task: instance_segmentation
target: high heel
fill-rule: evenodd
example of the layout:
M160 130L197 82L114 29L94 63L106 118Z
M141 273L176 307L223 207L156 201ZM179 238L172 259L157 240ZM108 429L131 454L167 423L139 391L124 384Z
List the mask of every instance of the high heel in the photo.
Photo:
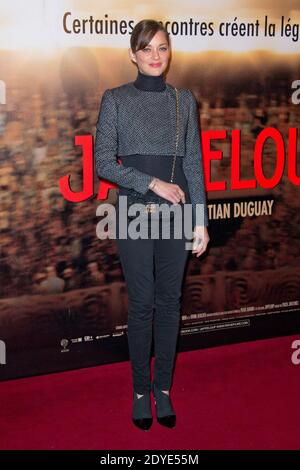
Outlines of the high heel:
M176 415L173 407L171 401L170 396L157 388L154 382L152 382L151 387L152 391L153 391L156 410L157 419L158 423L169 428L174 428L176 424Z
M133 423L139 428L146 431L151 427L153 420L151 409L150 397L150 393L145 393L142 397L138 398L136 392L133 392L133 400L132 419Z

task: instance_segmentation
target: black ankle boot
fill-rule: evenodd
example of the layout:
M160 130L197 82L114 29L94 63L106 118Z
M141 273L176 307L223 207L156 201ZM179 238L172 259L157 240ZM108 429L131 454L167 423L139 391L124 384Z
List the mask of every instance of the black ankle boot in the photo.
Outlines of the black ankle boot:
M146 431L151 427L153 420L151 409L150 396L150 392L143 394L143 396L137 399L137 393L133 391L133 398L132 419L133 423L139 428Z
M154 395L154 399L156 408L157 419L158 423L164 426L171 428L175 427L176 423L176 415L173 407L171 401L170 396L157 388L154 382L152 382L151 387Z

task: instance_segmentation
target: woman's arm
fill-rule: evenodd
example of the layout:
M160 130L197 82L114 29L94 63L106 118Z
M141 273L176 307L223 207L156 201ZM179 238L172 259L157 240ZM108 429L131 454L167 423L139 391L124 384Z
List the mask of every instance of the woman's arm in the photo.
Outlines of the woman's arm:
M150 184L154 177L138 170L132 167L128 167L118 164L116 157L117 153L118 134L117 131L117 106L109 88L103 94L101 102L99 114L96 127L95 150L94 154L97 174L100 177L130 189L133 189L143 194L147 192Z
M195 97L191 90L188 90L189 100L189 111L188 124L186 136L186 152L183 161L183 170L187 180L192 204L193 214L195 225L204 226L208 226L209 224L204 182L204 177L201 146L200 139L199 124L198 105ZM200 216L196 218L196 204L199 204L198 209Z

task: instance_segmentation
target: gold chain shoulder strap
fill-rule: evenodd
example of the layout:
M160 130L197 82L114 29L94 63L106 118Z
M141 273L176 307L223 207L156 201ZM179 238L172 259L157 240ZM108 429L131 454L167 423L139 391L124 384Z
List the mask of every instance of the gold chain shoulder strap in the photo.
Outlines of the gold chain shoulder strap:
M175 168L176 158L178 146L179 134L179 93L176 87L174 87L176 92L176 137L175 152L173 160L172 170L170 182L173 183L174 174Z

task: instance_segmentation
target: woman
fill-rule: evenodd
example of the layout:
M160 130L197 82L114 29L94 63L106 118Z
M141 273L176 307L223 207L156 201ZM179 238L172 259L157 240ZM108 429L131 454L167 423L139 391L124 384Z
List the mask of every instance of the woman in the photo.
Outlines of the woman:
M170 61L170 45L169 34L161 24L154 20L145 19L139 22L133 30L130 42L129 57L138 67L136 80L105 91L102 98L97 125L95 149L97 175L120 185L117 206L117 244L128 293L128 342L133 381L133 398L132 421L138 427L147 431L152 424L150 393L154 393L157 419L160 424L171 428L175 426L176 416L170 396L170 392L180 317L181 286L188 253L186 246L187 237L174 238L174 221L169 221L171 228L171 238L158 237L140 238L119 236L119 216L121 211L120 198L139 194L147 200L159 199L177 205L191 203L193 218L193 252L198 258L206 249L209 238L207 230L208 220L201 155L197 101L189 89L179 89L179 113L181 126L178 132L178 102L174 87L165 81L164 75ZM152 333L152 324L154 328L155 362L153 383L150 378L150 364ZM174 168L174 181L169 183L171 168ZM177 156L173 167L176 146L175 131L177 132ZM123 164L117 164L117 157L121 157ZM123 211L121 215L127 219L128 214ZM153 306L156 310L153 319Z

